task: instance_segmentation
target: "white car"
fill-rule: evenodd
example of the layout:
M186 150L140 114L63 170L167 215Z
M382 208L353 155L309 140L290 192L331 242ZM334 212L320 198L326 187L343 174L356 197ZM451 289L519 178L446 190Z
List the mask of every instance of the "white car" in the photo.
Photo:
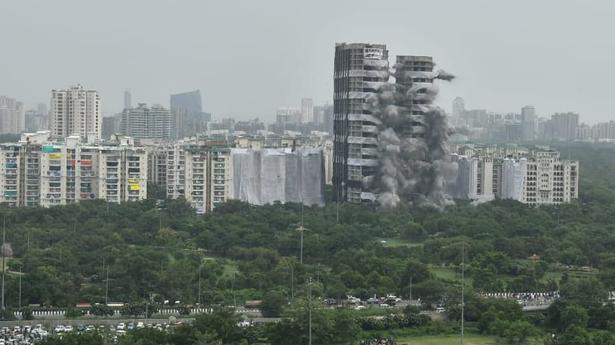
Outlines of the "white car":
M71 325L67 325L64 327L64 331L67 332L72 332L73 330L73 326Z
M125 326L126 327L124 323L120 323L117 325L117 329L118 331L121 330L125 330Z

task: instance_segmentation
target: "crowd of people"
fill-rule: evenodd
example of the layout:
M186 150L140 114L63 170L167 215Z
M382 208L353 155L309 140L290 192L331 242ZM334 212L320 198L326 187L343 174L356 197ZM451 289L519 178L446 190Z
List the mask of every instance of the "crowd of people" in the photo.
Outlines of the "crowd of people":
M373 339L365 340L361 342L361 345L395 345L397 344L393 339L389 338L375 338Z
M560 298L560 295L558 291L553 291L551 292L538 292L516 293L483 293L482 296L486 298L491 298L508 299L515 300L523 306L534 306L549 305Z

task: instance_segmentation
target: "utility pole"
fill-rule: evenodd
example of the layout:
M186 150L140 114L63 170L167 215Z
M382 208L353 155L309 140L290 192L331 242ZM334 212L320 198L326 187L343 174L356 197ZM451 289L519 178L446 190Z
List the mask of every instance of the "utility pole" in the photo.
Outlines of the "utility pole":
M311 287L312 281L311 276L308 281L308 323L309 321L308 330L308 345L312 345L312 308L311 291Z
M462 263L461 272L462 276L461 297L461 345L465 344L464 343L464 311L465 307L464 303L465 297L464 295L465 291L465 242L462 242Z
M109 267L107 266L106 276L106 280L105 297L105 304L108 305L108 301L109 283Z
M197 302L200 306L201 302L201 266L199 266L198 271L198 289Z
M294 299L294 269L292 264L289 264L291 272L291 304Z
M2 251L2 280L1 285L2 283L1 292L2 295L1 300L1 309L5 311L5 286L6 264L5 266L6 257L5 253L6 245L5 247L6 241L6 215L4 215L3 220L3 226Z
M413 277L411 274L410 278L409 287L409 301L411 305L412 302L412 287L413 281Z
M301 203L301 221L300 225L296 230L300 232L300 264L303 264L303 253L304 235L304 231L309 230L304 227L304 215L303 200Z
M23 307L22 306L22 268L20 265L19 278L19 300L18 298L19 304L19 308Z
M236 276L236 273L233 273L232 286L233 301L233 305L235 308L237 304L236 303L236 297L234 288L234 284Z
M303 253L304 235L304 231L308 230L301 224L296 230L300 232L300 264L303 264Z
M339 196L337 196L336 205L336 224L339 224Z

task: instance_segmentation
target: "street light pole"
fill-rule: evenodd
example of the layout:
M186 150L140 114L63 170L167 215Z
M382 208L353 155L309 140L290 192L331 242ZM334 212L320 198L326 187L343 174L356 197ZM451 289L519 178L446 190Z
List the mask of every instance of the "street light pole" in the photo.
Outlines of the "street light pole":
M201 266L199 266L198 271L198 293L197 300L200 307L201 301Z
M109 266L107 266L106 277L105 297L105 303L108 307L108 300L109 282Z
M19 278L19 308L23 307L22 306L22 268L20 265Z
M289 264L289 266L291 273L291 303L293 302L294 298L294 269L292 264Z
M312 308L311 291L311 287L312 281L311 276L308 281L308 323L309 321L308 330L308 345L312 345Z
M5 247L6 241L6 215L4 215L3 220L3 231L2 246L1 251L2 249L2 280L1 285L2 283L1 292L2 295L1 300L1 309L5 311L5 286L6 264L5 266L6 257L5 253L6 245Z
M300 232L300 264L303 264L303 253L304 235L304 231L308 229L304 228L303 224L301 224L296 230Z
M464 311L465 307L464 302L465 298L464 294L465 290L465 242L462 242L462 263L461 272L462 276L461 297L461 345L465 344L464 343Z

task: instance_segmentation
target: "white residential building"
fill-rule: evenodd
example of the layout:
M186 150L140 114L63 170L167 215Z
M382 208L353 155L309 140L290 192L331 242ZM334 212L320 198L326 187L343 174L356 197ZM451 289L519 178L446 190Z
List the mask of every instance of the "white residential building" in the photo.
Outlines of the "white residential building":
M310 123L314 121L314 117L313 100L310 98L303 98L301 101L301 123Z
M96 139L101 139L102 119L101 100L100 96L96 90L89 90L80 85L76 85L67 89L52 90L51 95L51 107L49 115L49 123L51 135L55 137L67 137L73 135L77 135L83 138L93 137Z
M143 103L139 103L138 107L134 108L128 108L124 109L121 115L120 126L120 132L124 135L139 139L147 138L170 139L172 132L172 116L170 111L159 105L154 105L150 107Z
M529 205L557 204L566 203L578 199L579 171L579 161L561 160L558 152L546 149L527 151L522 149L508 150L493 150L493 148L479 148L461 151L472 152L474 156L453 155L453 159L458 165L458 175L455 183L449 187L449 192L454 198L474 200L480 202L496 199L513 199Z
M26 134L19 143L0 145L0 202L5 203L12 207L21 206L33 207L38 206L46 207L73 203L85 200L104 199L110 202L121 202L141 200L147 198L147 155L144 149L130 145L105 146L81 144L79 136L71 136L61 143L51 143L44 139L49 136L49 132L40 132L34 135Z
M15 100L15 99L3 96L0 96L0 133L20 133L24 131L25 123L25 112L22 103Z

